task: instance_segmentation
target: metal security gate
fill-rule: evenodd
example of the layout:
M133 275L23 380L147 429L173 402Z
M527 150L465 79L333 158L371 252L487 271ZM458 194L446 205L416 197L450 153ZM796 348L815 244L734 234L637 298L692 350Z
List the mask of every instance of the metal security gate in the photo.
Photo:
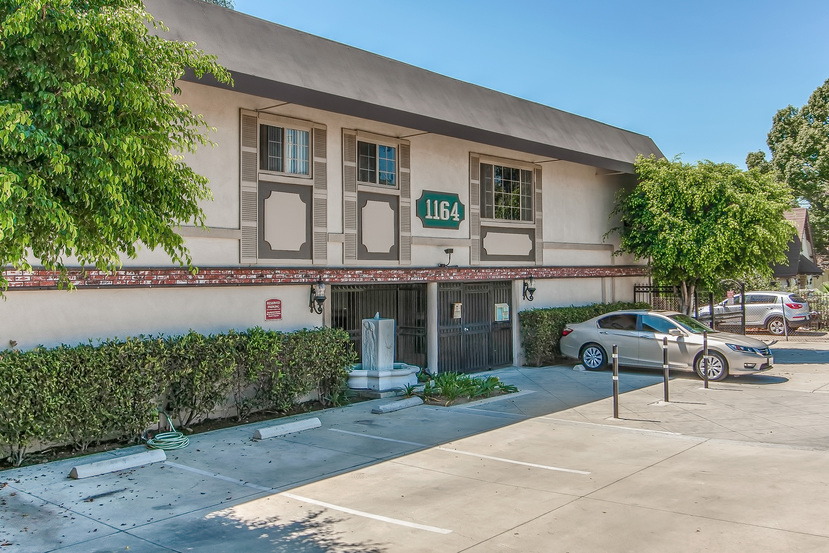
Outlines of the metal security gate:
M444 372L455 372L464 373L480 371L510 364L512 360L512 325L510 313L511 309L511 282L496 282L492 283L462 283L440 284L438 291L439 349L439 371ZM495 316L498 311L502 316Z
M426 288L424 284L407 285L331 286L332 326L346 330L350 336L359 357L362 350L362 319L371 318L378 312L381 317L395 319L396 325L395 360L423 367L426 365Z

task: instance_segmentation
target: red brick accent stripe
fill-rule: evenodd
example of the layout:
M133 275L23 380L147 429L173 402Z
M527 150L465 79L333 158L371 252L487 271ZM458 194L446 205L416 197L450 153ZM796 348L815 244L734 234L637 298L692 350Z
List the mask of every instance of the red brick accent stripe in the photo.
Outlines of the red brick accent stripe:
M77 288L147 287L274 285L312 283L321 279L328 284L368 283L476 281L525 279L531 276L537 279L554 278L585 278L647 276L647 266L616 266L574 267L565 267L429 268L279 268L269 267L245 268L201 268L195 274L181 268L126 268L113 273L94 270L71 269L68 274L69 281ZM59 273L54 271L36 270L30 272L7 270L4 274L9 284L9 290L44 289L54 289L58 287Z

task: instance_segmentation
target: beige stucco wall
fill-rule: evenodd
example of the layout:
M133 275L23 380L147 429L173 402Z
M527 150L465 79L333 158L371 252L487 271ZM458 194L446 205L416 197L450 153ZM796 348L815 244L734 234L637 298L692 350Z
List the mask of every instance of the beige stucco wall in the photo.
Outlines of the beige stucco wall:
M604 235L612 225L610 215L616 193L630 179L606 175L594 168L561 161L541 159L522 153L317 110L190 83L181 82L181 100L216 129L209 132L215 147L203 147L186 159L209 180L214 200L202 202L209 233L191 227L181 230L197 267L239 267L239 109L260 110L323 125L327 128L327 227L332 239L328 245L328 267L343 266L343 244L335 236L343 232L342 193L342 129L353 129L409 140L411 147L411 189L412 267L434 267L447 261L446 248L453 248L452 265L468 266L470 261L469 212L469 153L541 165L543 173L544 264L558 266L620 265L632 263L633 259L612 256L617 237L604 244ZM9 292L0 309L0 350L12 339L25 349L40 343L51 345L143 333L180 333L192 328L201 332L220 332L231 328L242 329L257 325L285 330L320 324L321 316L307 312L308 286L273 287L183 288ZM578 304L632 298L633 279L590 278L538 280L536 298L532 304L519 299L514 309ZM425 189L457 194L468 211L458 230L425 229L416 215L415 203ZM136 259L123 259L126 267L171 267L166 253L143 250ZM282 322L264 322L264 301L270 298L282 298L285 318ZM294 267L301 264L294 260L268 260L262 264ZM363 262L361 266L396 266L396 262ZM488 263L526 267L527 263Z
M445 248L454 248L452 263L463 266L469 264L469 152L528 163L539 163L543 172L544 241L549 243L544 252L544 263L550 265L588 265L627 264L633 260L611 257L612 247L596 251L595 245L604 243L603 236L611 226L610 214L616 193L624 181L624 177L604 175L595 168L562 161L543 160L527 154L418 131L289 104L276 107L280 102L189 83L181 83L183 94L180 100L196 112L202 113L215 130L210 135L216 146L203 148L187 158L198 171L208 177L215 201L203 203L207 225L222 230L239 228L239 109L264 109L268 112L325 125L327 129L328 231L333 234L342 233L342 129L354 129L389 136L405 138L411 143L412 257L411 266L433 266L446 261ZM438 190L457 194L468 211L458 230L425 229L416 214L415 203L424 190ZM238 266L238 238L214 238L207 235L187 238L195 263L204 266ZM142 252L138 259L125 261L128 266L165 265L164 253ZM330 242L328 266L342 266L342 243ZM268 264L296 265L295 261L269 261ZM584 243L592 246L581 251L572 245ZM610 237L608 244L615 249L616 237ZM559 249L554 243L567 243L567 249ZM383 267L391 263L366 263Z
M29 349L37 345L54 346L63 343L71 345L94 339L134 336L141 334L159 334L172 335L185 333L192 329L202 333L220 333L229 329L244 330L255 326L286 331L322 325L323 316L310 313L308 308L309 286L272 286L190 288L90 289L70 291L7 291L7 299L0 306L0 350L8 347L10 339L16 341L18 348ZM265 303L269 298L282 300L283 320L265 322Z

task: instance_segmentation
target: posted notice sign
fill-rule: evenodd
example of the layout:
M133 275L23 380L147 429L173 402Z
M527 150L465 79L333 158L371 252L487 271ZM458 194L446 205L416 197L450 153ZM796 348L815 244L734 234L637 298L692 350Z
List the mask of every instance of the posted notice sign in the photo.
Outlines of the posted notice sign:
M282 320L282 304L281 300L277 299L268 299L265 303L265 320Z

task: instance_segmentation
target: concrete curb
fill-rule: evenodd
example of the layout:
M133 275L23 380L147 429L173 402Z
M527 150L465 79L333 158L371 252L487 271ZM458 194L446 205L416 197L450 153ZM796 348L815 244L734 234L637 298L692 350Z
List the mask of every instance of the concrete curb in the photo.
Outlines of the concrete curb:
M422 398L415 396L409 398L381 405L372 409L372 414L383 414L396 411L410 407L412 407L423 404Z
M269 427L257 429L254 432L253 438L259 440L283 435L310 429L322 426L319 418L315 418L306 419Z
M137 467L166 460L166 453L162 450L155 449L140 453L132 454L77 466L73 467L68 476L75 479L80 479Z

